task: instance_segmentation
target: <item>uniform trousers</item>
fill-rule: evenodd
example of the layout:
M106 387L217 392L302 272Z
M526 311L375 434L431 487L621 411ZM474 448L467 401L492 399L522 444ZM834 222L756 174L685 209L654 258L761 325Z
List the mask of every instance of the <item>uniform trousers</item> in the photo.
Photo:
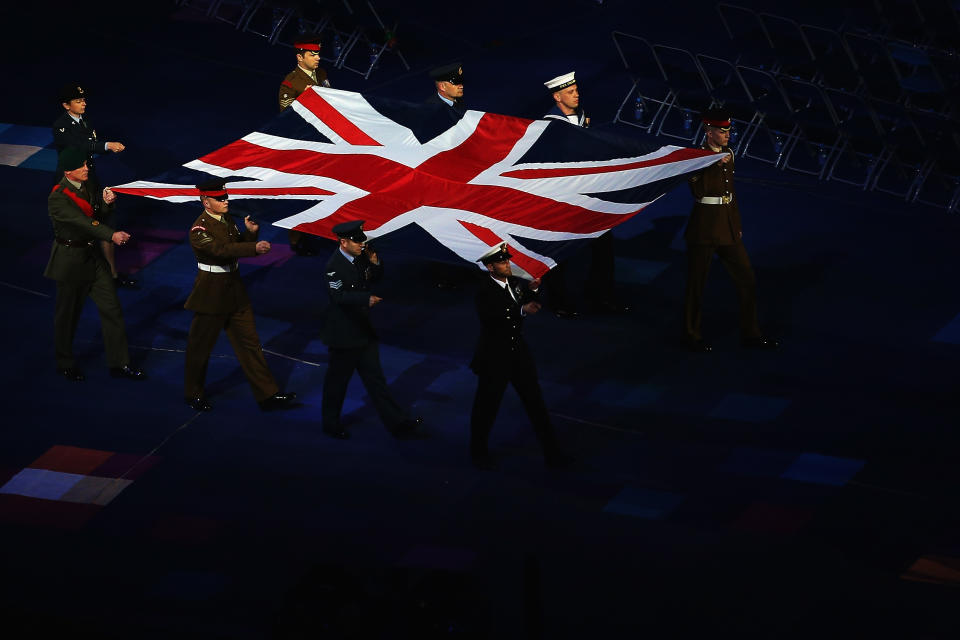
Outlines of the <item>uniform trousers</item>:
M687 339L701 341L702 298L713 256L717 255L733 282L738 294L740 306L740 329L742 338L752 338L761 336L757 315L756 290L756 278L744 245L739 242L729 245L707 245L691 244L687 246L688 264L688 276L685 296L684 319L684 327Z
M323 386L322 413L322 428L326 430L338 430L340 415L350 379L356 370L381 420L389 430L394 431L410 418L406 412L390 395L385 377L382 370L377 342L371 341L367 345L353 348L329 348L329 358L328 367Z
M471 454L475 457L488 455L488 439L508 383L512 385L517 392L533 427L534 432L544 451L549 453L556 448L555 433L549 418L535 369L531 362L512 365L508 370L478 374L478 385L471 412Z
M128 345L122 311L112 276L105 262L98 259L94 281L57 281L57 291L55 303L54 330L54 339L56 359L58 368L69 368L74 367L73 342L84 303L88 297L94 301L99 312L107 363L108 367L122 367L129 364Z
M230 314L215 314L195 313L189 332L186 353L185 382L185 398L204 397L204 384L210 355L221 331L225 330L258 403L278 393L279 389L267 365L256 330L253 312L249 304Z

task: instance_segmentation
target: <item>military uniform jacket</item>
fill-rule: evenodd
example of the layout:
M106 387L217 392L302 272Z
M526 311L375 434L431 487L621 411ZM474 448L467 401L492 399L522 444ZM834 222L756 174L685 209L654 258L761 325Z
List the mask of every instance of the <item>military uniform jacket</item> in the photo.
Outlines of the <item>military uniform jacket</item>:
M309 87L317 85L326 87L330 86L325 69L318 67L315 72L317 77L317 83L305 72L298 66L287 75L281 83L278 96L280 112L284 110L302 93Z
M559 107L555 104L553 108L544 116L544 119L558 120L584 128L588 126L586 119L585 113L582 108L577 108L575 115L577 119L576 123L572 122L567 115L562 112Z
M54 240L44 276L60 281L94 281L98 262L106 264L97 240L110 241L115 230L99 221L93 213L90 195L84 185L78 190L64 177L48 196L48 212L51 219L55 238L71 242L71 247ZM113 204L103 205L102 212L108 214L112 212ZM87 212L77 200L81 201L90 207Z
M741 220L734 185L734 157L727 146L722 150L730 154L730 161L726 163L718 162L691 176L688 180L691 191L694 198L727 196L732 200L727 204L701 204L695 200L684 237L689 244L710 245L730 245L740 242L741 230Z
M361 254L351 263L338 247L333 253L325 266L325 275L330 302L324 323L321 338L331 348L353 348L362 347L378 339L369 317L370 284L378 281L383 273L382 257L379 264L375 265L371 263L365 254Z
M242 235L232 217L225 214L220 222L205 211L195 221L190 232L190 242L198 263L222 267L235 266L237 258L257 256L256 247L257 234L245 229ZM227 272L212 272L198 270L193 289L184 306L188 310L208 314L230 314L250 304L246 291L237 269Z
M84 124L80 124L65 111L54 123L52 127L54 146L57 150L58 154L68 147L75 147L86 150L88 165L92 175L94 171L93 160L94 154L101 154L106 152L106 142L99 140L95 129L86 117L82 117ZM63 171L58 158L57 175L62 177Z
M476 308L481 324L481 332L471 364L471 369L478 374L504 373L511 368L532 364L532 359L522 334L523 317L521 306L537 298L536 294L529 289L526 280L512 276L508 277L508 285L513 293L513 297L490 276L485 276L479 284L475 299Z

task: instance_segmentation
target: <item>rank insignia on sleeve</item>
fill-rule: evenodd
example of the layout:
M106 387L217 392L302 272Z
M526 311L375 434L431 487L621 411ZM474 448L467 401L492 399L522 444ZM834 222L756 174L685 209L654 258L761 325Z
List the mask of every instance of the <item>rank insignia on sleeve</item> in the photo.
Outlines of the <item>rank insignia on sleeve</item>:
M330 289L338 290L342 288L343 284L342 280L338 280L336 281L332 281L328 284Z
M60 128L60 132L62 133L65 132L65 128Z

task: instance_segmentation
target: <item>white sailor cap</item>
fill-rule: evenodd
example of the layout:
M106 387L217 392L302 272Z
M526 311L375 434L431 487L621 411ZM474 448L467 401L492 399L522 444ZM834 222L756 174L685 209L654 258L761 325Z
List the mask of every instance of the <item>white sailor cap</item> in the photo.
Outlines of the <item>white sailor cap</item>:
M556 77L544 83L545 87L551 92L556 92L576 84L575 71Z
M486 265L492 263L510 259L512 256L509 251L505 242L491 247L476 260Z

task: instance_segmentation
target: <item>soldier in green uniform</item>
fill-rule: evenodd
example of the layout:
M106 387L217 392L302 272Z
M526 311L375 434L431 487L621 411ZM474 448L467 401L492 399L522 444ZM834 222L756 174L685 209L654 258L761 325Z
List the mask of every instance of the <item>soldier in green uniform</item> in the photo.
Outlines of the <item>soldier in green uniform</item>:
M87 296L93 300L99 310L107 362L112 376L139 379L146 377L142 371L130 366L127 340L122 312L109 267L100 248L100 241L109 241L117 245L124 245L131 237L127 232L115 230L100 221L95 214L92 202L102 198L101 211L108 215L113 211L116 195L106 187L100 194L92 194L87 187L89 172L84 149L69 147L60 153L60 163L65 175L48 196L48 212L53 225L54 241L44 275L57 281L54 324L57 370L69 380L82 381L85 375L76 367L72 346L82 308Z
M198 272L193 289L184 306L195 314L189 331L185 367L185 402L197 411L208 411L212 409L204 394L204 385L209 357L221 331L225 330L261 409L265 411L289 407L296 397L296 393L282 393L266 363L256 329L251 305L238 271L237 258L267 254L271 250L270 242L257 240L259 225L248 216L244 220L245 229L242 235L228 212L228 197L224 179L213 179L197 186L204 211L195 221L190 231L190 242L198 262Z
M296 54L297 66L284 77L279 89L279 108L282 112L287 108L308 88L312 86L331 87L326 71L319 66L321 44L318 36L302 35L295 41L294 46ZM317 253L308 246L302 232L291 229L288 234L291 248L297 255L306 256L313 256Z
M724 159L689 177L689 184L695 201L685 233L688 258L688 276L685 296L684 319L684 332L688 349L697 352L710 352L712 347L701 335L702 297L714 253L718 256L737 289L740 302L740 325L742 345L747 348L772 349L779 346L777 341L763 337L757 319L756 279L748 254L743 244L740 214L734 187L734 157L729 145L731 122L725 111L711 108L703 114L706 137L702 148L725 153Z

